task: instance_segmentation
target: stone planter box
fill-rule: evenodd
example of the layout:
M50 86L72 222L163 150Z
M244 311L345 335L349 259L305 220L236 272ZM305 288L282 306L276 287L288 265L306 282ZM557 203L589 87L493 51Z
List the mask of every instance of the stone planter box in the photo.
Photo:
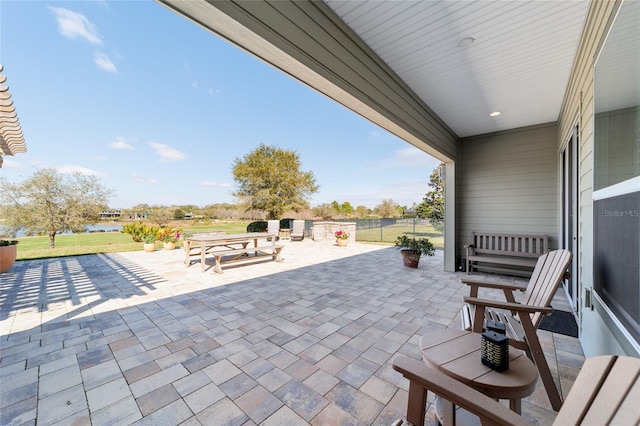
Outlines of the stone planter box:
M314 222L312 232L314 241L335 241L336 239L334 233L339 230L345 230L350 236L347 241L350 243L356 242L356 222L344 222L322 221Z

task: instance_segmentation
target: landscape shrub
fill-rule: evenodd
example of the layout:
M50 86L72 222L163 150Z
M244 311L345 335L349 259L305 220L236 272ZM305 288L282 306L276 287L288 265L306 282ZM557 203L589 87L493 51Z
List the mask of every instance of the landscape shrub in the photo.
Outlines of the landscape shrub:
M254 221L256 222L252 222L247 225L247 232L267 232L268 226L268 222L266 221Z
M152 237L157 238L158 233L160 228L157 226L145 224L138 222L139 223L134 223L123 225L121 233L130 234L134 242L144 242L146 237Z

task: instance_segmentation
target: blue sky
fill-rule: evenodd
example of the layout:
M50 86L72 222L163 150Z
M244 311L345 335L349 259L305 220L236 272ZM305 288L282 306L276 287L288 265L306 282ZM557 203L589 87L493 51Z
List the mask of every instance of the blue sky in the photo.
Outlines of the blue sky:
M177 204L203 205L235 201L231 193L235 188L231 170L234 159L241 158L262 143L298 152L304 171L312 171L321 189L309 199L312 206L335 201L374 207L386 198L407 206L420 202L428 189L428 178L438 161L340 105L153 1L88 1L60 2L0 1L0 57L27 144L27 153L5 158L1 176L12 182L24 180L41 167L53 167L62 172L75 171L99 176L103 184L115 192L109 207L127 208L140 203L168 205Z

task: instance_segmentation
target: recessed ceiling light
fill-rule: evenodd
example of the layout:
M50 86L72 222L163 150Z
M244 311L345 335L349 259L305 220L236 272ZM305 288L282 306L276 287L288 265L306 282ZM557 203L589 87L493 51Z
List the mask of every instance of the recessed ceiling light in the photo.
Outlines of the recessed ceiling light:
M496 117L502 114L501 113L500 111L494 111L489 114L490 117Z
M469 47L475 42L475 39L472 37L468 37L461 39L458 43L458 47L464 48Z

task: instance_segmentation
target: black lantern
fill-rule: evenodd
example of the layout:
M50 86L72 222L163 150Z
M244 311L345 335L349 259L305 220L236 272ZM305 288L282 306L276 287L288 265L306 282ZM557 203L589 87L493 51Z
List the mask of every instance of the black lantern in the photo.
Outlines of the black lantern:
M499 372L507 370L509 366L509 351L508 338L503 334L498 333L494 331L486 331L482 333L481 340L481 353L482 363L492 369Z

